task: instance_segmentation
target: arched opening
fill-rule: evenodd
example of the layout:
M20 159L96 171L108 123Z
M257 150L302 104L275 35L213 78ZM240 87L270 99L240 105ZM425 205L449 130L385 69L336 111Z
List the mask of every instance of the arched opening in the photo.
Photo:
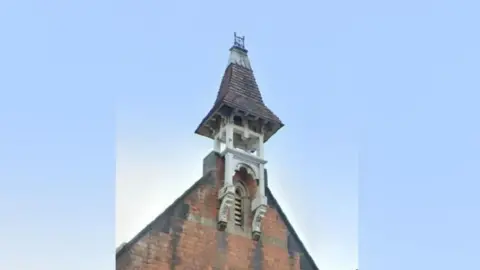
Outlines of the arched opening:
M250 175L251 177L255 179L258 178L256 170L252 167L251 166L244 163L238 163L235 169L240 172Z
M238 126L243 126L243 124L242 117L241 117L237 115L238 116L234 116L233 119L234 124Z
M237 226L243 227L245 218L245 214L244 209L245 200L247 197L247 193L245 187L239 182L238 181L235 185L235 191L234 212L234 224Z

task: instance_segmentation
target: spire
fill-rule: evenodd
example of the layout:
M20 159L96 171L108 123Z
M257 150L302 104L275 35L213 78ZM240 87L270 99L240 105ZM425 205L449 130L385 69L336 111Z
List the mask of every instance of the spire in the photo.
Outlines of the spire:
M230 50L230 55L227 67L220 85L216 100L212 108L197 128L195 133L214 139L215 134L217 133L220 127L222 117L228 117L235 113L239 113L250 121L254 121L259 133L263 130L265 142L284 125L281 121L264 103L261 93L257 84L251 67L247 49L245 47L245 37L241 37L234 33L234 43Z
M245 48L245 36L241 37L236 35L236 33L234 33L234 44L231 48L230 51L230 55L229 59L228 64L236 64L251 70L250 62L248 58L248 52Z
M260 240L262 221L268 209L265 182L265 173L264 166L267 162L264 158L264 143L277 131L284 125L279 118L265 105L251 68L244 42L245 38L234 35L234 44L230 50L229 62L224 74L216 100L212 108L196 129L197 134L211 138L214 143L214 151L224 159L224 176L223 187L218 190L218 198L221 202L219 207L217 225L219 230L226 230L231 221L228 214L235 201L236 195L233 179L235 172L244 169L257 183L251 204L251 230L253 240Z

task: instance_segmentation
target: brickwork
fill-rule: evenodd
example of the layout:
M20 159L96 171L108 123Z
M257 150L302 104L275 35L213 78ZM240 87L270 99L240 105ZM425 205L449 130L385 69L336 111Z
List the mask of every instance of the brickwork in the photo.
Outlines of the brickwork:
M216 170L203 171L207 174L185 194L134 239L117 253L117 270L169 270L173 269L184 270L228 269L233 270L254 269L271 270L317 269L313 264L302 258L299 245L287 228L284 221L275 206L271 205L263 223L263 235L260 241L252 241L250 233L239 228L230 228L225 232L221 232L216 229L216 216L218 207L217 190L222 185L223 173L223 159L219 157L215 159L209 158L210 162L215 162ZM244 173L240 172L234 176L235 181L243 181L250 194L255 194L256 187L255 180L247 178Z

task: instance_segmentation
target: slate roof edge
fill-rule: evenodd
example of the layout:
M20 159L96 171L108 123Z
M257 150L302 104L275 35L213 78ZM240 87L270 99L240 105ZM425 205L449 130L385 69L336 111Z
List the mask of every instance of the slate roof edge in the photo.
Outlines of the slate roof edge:
M288 219L286 215L281 208L280 204L278 202L275 198L269 187L266 187L266 195L270 197L273 201L277 208L278 213L284 221L287 228L291 233L295 239L296 240L297 240L300 246L300 247L304 252L304 254L309 262L318 270L319 269L317 265L311 256L303 243L293 227Z
M233 63L229 63L231 64L228 64L225 70L218 90L216 99L212 107L205 117L202 120L198 126L195 131L195 133L201 135L199 131L201 127L212 115L216 113L217 110L221 107L223 99L228 92L229 91L225 91L221 96L219 95L222 89L224 81L225 75L226 75L228 70L233 68L232 67ZM231 80L231 76L232 75L228 76L228 82L226 82L227 86L230 82Z
M203 182L214 174L217 171L213 170L203 176L198 180L179 197L171 204L159 215L154 219L129 241L122 246L116 253L116 257L117 259L134 244L149 231L152 225L163 218L168 217L168 214L173 210L176 205L184 200L187 196L189 194L199 186Z

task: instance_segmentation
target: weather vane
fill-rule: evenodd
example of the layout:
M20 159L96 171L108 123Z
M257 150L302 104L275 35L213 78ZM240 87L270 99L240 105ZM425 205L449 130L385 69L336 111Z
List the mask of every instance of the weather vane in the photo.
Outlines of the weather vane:
M236 32L234 32L234 47L235 47L245 50L245 36L237 36Z

